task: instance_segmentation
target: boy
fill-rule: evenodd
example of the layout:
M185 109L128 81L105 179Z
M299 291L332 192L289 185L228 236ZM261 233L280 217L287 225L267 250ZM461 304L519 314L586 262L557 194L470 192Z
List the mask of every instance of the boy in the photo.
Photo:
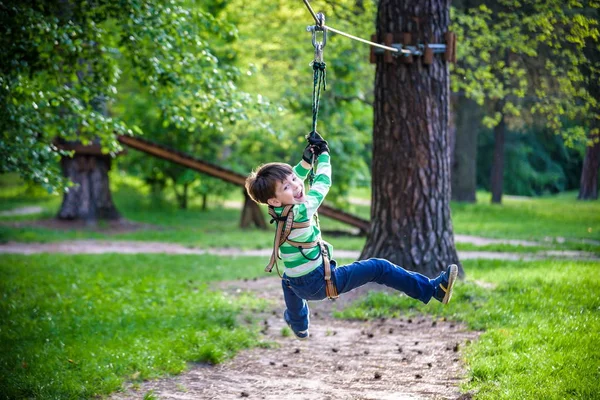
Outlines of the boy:
M306 300L321 300L327 297L332 298L370 282L375 282L391 287L425 303L433 297L446 305L450 299L458 270L456 265L451 265L435 279L430 279L420 274L408 271L386 260L374 258L355 262L345 266L337 266L334 260L328 260L332 250L331 245L321 240L320 231L313 217L331 187L331 170L328 144L318 133L312 132L308 138L309 144L304 151L302 161L294 167L283 163L271 163L263 165L249 175L246 181L247 192L255 202L269 205L269 211L278 226L273 254L266 270L270 271L280 255L285 267L282 279L282 285L286 309L283 317L298 339L309 338L309 308ZM318 162L314 181L309 191L305 192L304 182L310 170L314 159Z

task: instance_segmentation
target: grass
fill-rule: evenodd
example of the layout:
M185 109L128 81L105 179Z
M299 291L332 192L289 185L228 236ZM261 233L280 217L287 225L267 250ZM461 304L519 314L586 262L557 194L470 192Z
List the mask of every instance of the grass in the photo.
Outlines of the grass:
M575 200L576 194L572 193L540 198L518 198L505 196L502 205L490 205L489 194L480 192L476 204L451 203L454 233L494 238L534 240L541 244L533 248L503 244L493 244L482 247L464 243L457 244L458 251L499 251L520 253L553 250L576 250L600 253L600 220L600 201L582 202ZM110 235L110 239L171 242L200 248L221 247L233 247L245 249L270 248L272 244L272 230L239 229L240 208L225 208L225 201L237 201L241 208L242 197L239 189L233 189L228 197L210 197L209 210L203 211L197 200L191 202L189 209L180 211L170 200L153 197L146 186L138 180L115 172L111 176L115 204L124 217L131 221L143 224L149 228ZM57 230L37 226L31 222L54 217L60 205L60 197L46 194L35 188L23 184L13 175L0 175L0 211L26 205L36 205L42 207L42 212L34 215L0 217L0 241L41 242L81 239L100 239L108 237L102 223L97 229ZM321 225L325 233L324 237L339 249L361 251L366 239L362 237L327 235L327 231L348 231L348 226L325 217L321 217ZM369 216L369 206L352 205L348 210L365 218ZM351 195L364 200L370 198L369 190L356 189ZM558 242L555 238L567 238Z
M541 241L547 238L588 239L596 241L600 240L600 201L576 201L577 194L573 192L568 192L553 196L533 198L505 196L501 205L492 205L489 201L490 197L489 193L478 193L477 203L473 204L452 203L452 215L455 232L468 235L475 235L493 238L528 239Z
M220 362L246 347L260 345L258 330L246 310L259 310L265 305L252 297L231 297L209 290L212 282L262 276L263 258L241 257L106 254L102 255L66 255L0 256L0 398L88 398L116 391L125 380L135 382L184 370L188 361ZM339 316L350 318L369 318L424 313L466 322L470 328L483 331L481 338L466 349L470 380L464 389L476 391L478 399L526 399L599 398L593 384L600 380L600 302L599 263L562 261L510 262L471 260L463 262L469 279L459 285L451 306L430 305L423 307L404 297L374 293ZM101 224L98 229L60 231L38 227L30 223L55 215L61 199L27 186L10 175L0 175L0 211L23 206L39 206L43 210L37 215L0 217L0 241L43 242L90 238L173 242L196 247L271 248L272 231L238 229L240 210L224 207L224 200L242 201L237 187L229 198L211 198L209 211L202 211L198 202L191 202L189 210L180 210L166 200L154 198L138 180L112 173L113 196L118 209L128 220L148 225L149 229L108 235ZM477 204L452 204L454 233L496 238L534 240L541 244L532 247L492 244L483 247L458 243L458 251L499 251L520 253L553 250L581 250L600 253L600 245L585 240L600 241L600 202L577 202L573 193L543 198L516 198L505 196L502 205L489 205L489 194L479 192ZM325 236L337 249L361 250L365 238ZM346 230L343 224L321 217L323 230ZM368 206L353 206L349 211L368 218ZM369 199L368 190L357 190L352 196ZM495 288L486 289L475 282L486 281Z
M477 399L594 399L600 398L597 388L600 377L600 292L599 262L508 262L479 260L464 262L470 278L458 284L451 304L445 307L438 303L423 305L403 296L372 293L348 309L339 313L338 317L364 319L425 313L465 322L470 329L483 331L479 340L470 345L465 353L469 372L469 380L464 389L475 391ZM491 289L478 284L479 280L492 285Z
M188 361L217 363L232 356L240 349L259 345L258 324L242 325L240 314L246 310L261 310L266 304L250 296L232 297L210 289L210 282L264 275L257 258L239 257L143 255L66 255L0 256L0 398L49 398L72 399L88 398L118 390L125 379L138 383L142 380L183 371Z

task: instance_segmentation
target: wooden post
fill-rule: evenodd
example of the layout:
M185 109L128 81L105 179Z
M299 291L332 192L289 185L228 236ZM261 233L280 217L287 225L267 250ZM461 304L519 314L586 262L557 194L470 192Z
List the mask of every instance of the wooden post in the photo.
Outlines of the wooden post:
M456 62L455 48L456 46L456 35L452 32L446 32L445 34L446 50L444 54L444 60L448 62Z
M426 47L424 53L423 63L426 65L431 65L433 62L433 55L434 57L433 49Z
M384 39L384 43L386 46L391 47L393 43L394 35L391 33L386 33ZM387 63L394 63L394 57L391 51L387 50L385 50L384 57L384 62Z
M400 34L396 34L396 40L400 42L403 46L408 46L412 44L411 39L412 41L412 36L410 32L405 32ZM407 64L412 64L413 62L413 57L412 55L406 56L402 54L399 55L400 58L402 63Z

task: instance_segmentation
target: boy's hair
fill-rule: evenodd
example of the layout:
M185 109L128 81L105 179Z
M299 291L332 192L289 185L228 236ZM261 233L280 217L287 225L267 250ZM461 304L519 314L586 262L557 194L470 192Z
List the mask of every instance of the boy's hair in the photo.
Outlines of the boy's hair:
M245 184L246 190L254 202L266 204L269 199L275 197L275 193L277 182L283 182L293 171L292 167L289 164L274 162L266 164L260 166L247 177Z

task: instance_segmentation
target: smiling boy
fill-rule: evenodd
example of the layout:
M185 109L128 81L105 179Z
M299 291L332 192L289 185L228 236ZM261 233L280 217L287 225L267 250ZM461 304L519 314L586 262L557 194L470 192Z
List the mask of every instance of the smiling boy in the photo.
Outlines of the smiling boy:
M358 261L345 266L337 266L336 262L330 259L333 250L331 245L322 240L319 227L313 217L324 200L331 186L331 168L328 144L317 132L309 134L309 144L304 151L302 161L293 167L284 163L271 163L260 166L247 177L246 189L255 202L269 205L269 211L278 225L273 255L267 268L269 272L280 256L285 266L282 278L282 286L286 308L283 317L298 339L306 339L309 335L309 308L306 300L322 300L327 297L331 298L373 281L391 287L425 303L429 302L432 297L445 304L450 300L458 269L456 265L451 265L435 279L430 279L423 275L406 270L386 260L377 258ZM310 171L312 161L315 156L317 166L315 176L309 191L305 192L304 182Z

